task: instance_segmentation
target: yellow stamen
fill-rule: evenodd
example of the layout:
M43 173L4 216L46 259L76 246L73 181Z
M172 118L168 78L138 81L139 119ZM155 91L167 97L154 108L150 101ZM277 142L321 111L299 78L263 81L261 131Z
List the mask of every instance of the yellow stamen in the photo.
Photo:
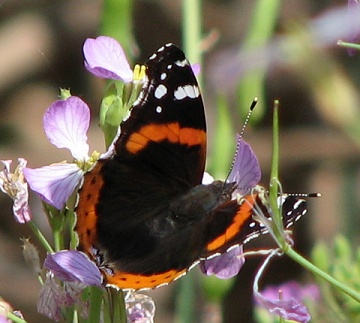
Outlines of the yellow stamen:
M145 72L146 68L144 65L139 66L141 65L136 64L133 71L133 79L134 81L138 81L142 80L145 76Z

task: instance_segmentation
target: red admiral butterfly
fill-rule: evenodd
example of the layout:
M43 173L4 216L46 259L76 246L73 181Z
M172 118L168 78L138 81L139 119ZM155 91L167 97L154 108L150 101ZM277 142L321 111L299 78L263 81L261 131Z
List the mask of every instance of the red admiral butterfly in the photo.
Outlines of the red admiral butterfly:
M236 244L241 244L263 232L265 228L252 218L254 202L263 205L259 196L249 194L241 205L230 197L238 184L218 181L206 186L201 184L204 171L206 155L206 127L203 103L195 76L183 52L173 44L166 44L150 57L146 64L146 78L139 97L132 107L130 117L120 125L121 133L115 145L115 153L111 158L99 160L90 172L86 174L79 196L77 229L80 241L80 249L102 264L105 284L115 285L123 289L153 288L172 281L185 273L200 260L224 252ZM284 203L285 225L306 211L304 201L289 197Z

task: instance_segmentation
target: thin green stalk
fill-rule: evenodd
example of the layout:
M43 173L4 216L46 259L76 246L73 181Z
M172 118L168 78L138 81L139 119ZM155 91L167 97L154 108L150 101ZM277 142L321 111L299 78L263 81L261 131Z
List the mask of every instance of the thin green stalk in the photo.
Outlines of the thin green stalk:
M125 306L125 302L124 295L123 291L111 287L107 287L105 293L106 291L106 296L104 296L104 323L126 323L127 321Z
M339 40L337 43L337 45L342 47L349 48L353 49L360 50L360 44L358 44L346 42Z
M53 248L51 246L45 237L36 225L31 221L29 221L28 224L34 234L40 242L46 251L50 253L54 252Z
M65 216L63 211L57 216L53 216L52 218L51 227L52 227L54 243L54 247L55 251L58 251L63 249L64 245L63 233Z
M7 314L7 318L11 320L12 322L17 323L26 323L28 322L22 319L10 312L8 313Z
M202 66L202 54L201 50L202 30L202 20L201 16L202 12L201 9L202 7L201 0L183 0L182 5L182 26L183 48L188 58L191 63L198 63ZM198 76L198 80L201 86L202 84L202 73Z
M118 40L124 49L126 53L131 53L132 43L133 45L132 20L132 8L133 0L104 0L103 9L103 13L100 31L102 35L106 35L114 38Z
M229 112L229 106L225 95L218 94L217 98L217 102L216 129L213 144L213 150L214 152L211 156L210 163L207 168L214 178L224 178L227 174L228 169L232 159L234 152L236 143L233 128L233 122L231 116ZM226 139L224 142L224 137Z
M332 285L340 291L346 294L350 297L352 298L359 303L360 303L360 294L354 290L343 284L337 280L314 265L291 248L285 248L284 253L298 263L312 273L318 276L326 281Z
M196 322L195 303L196 305L196 296L194 280L194 273L190 272L187 276L180 280L178 284L179 288L178 294L176 298L176 316L175 323L189 323Z
M272 156L271 165L270 182L269 195L270 205L273 212L274 229L274 233L277 238L276 240L281 243L286 243L281 239L283 230L282 218L278 206L277 201L279 190L279 111L279 101L275 99L274 103L273 114L273 127L272 150Z
M88 322L100 322L100 317L102 305L103 290L95 286L91 286L90 288L89 286L90 292L90 296L89 313Z
M255 2L249 30L241 46L241 51L253 51L264 47L267 43L273 34L280 10L281 0L259 0ZM242 76L238 94L240 113L243 111L243 107L246 107L250 101L255 97L265 97L264 92L264 83L266 67L259 67L257 70L253 69L247 74ZM260 101L253 115L252 120L253 122L264 114L265 108L262 100Z

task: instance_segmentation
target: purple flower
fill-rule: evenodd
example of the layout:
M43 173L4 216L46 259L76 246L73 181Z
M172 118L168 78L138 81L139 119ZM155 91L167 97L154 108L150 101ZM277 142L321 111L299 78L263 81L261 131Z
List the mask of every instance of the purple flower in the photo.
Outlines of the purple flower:
M258 305L266 309L273 314L282 317L287 320L291 320L302 323L308 322L311 318L307 309L306 306L299 302L303 300L304 296L309 294L309 290L301 291L300 286L293 283L287 286L285 284L281 287L285 289L282 295L279 299L279 291L277 294L270 290L262 294L259 292L258 283L263 272L272 257L278 253L275 249L265 260L255 277L253 290L255 299ZM312 290L313 286L309 289Z
M101 273L99 269L94 262L90 260L88 256L83 253L79 251L73 250L63 250L55 253L49 254L45 260L44 266L48 269L58 278L63 281L68 282L78 282L82 283L86 285L102 287L102 277Z
M82 300L81 295L84 286L78 283L67 283L60 285L56 282L52 274L48 273L46 280L40 291L40 295L39 300L37 304L37 308L38 312L44 315L53 320L58 321L62 318L61 311L63 309L71 306L77 303L83 310L82 316L86 316L87 312L88 304Z
M90 119L90 114L89 107L78 97L73 96L63 100L56 101L46 110L43 120L45 132L50 142L59 148L68 148L71 152L75 160L75 163L59 163L34 169L26 168L23 171L26 179L32 190L36 192L45 201L58 209L62 209L70 196L78 185L83 176L85 168L90 166L86 163L91 159L88 155L89 149L87 142L87 131L89 127Z
M233 160L232 169L228 177L227 182L236 182L237 186L235 194L245 195L250 193L251 189L257 185L261 177L261 172L258 160L251 148L238 134L237 136L237 150ZM203 273L207 275L215 275L219 278L223 279L230 278L238 274L246 259L242 256L243 252L243 246L241 245L233 248L229 251L217 256L205 260L200 263L200 268Z
M105 36L100 36L95 39L88 38L85 42L83 48L85 59L84 64L87 70L96 76L102 78L117 80L121 80L127 83L131 81L133 77L133 73L127 60L124 51L118 42L113 38Z
M134 293L130 293L125 300L125 304L127 313L128 323L153 323L153 320L155 312L155 305L153 301L149 296L142 294Z
M237 151L234 157L233 162L233 166L227 180L229 182L236 182L237 186L236 193L243 195L250 193L250 190L256 186L259 182L261 178L261 171L259 163L256 156L252 150L249 144L242 140L238 134L237 137Z
M32 215L28 203L28 186L24 179L23 171L26 166L27 162L24 158L18 158L18 165L13 173L10 172L10 166L12 162L11 160L1 161L6 168L0 172L0 188L2 191L13 199L13 213L17 222L21 223L25 223L31 220Z
M12 312L12 310L11 306L0 297L0 323L11 323L11 321L7 319L7 313Z
M301 301L309 300L316 301L320 299L320 294L318 286L314 284L309 284L302 287L298 282L294 281L289 281L277 286L267 286L261 293L263 297L276 300L279 299L279 291L281 294L283 299L295 298Z
M229 251L222 254L206 260L200 263L200 268L203 273L209 276L211 275L215 275L219 278L223 279L227 279L237 275L245 262L245 258L242 256L243 252L243 247L242 245L236 246Z

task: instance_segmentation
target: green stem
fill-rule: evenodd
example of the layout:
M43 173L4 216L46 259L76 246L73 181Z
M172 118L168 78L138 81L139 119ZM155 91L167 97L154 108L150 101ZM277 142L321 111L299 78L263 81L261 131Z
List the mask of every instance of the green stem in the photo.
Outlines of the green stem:
M124 294L123 291L112 287L106 287L106 298L104 295L104 302L105 300L104 309L104 323L127 323L127 318L126 314Z
M40 242L47 252L51 253L55 251L53 249L45 237L39 229L35 224L34 222L30 221L29 220L28 224L34 234Z
M360 303L360 294L354 290L348 287L337 280L314 265L291 248L285 248L284 253L298 263L311 272L315 275L316 275L323 279L332 285L340 291L346 294L350 297L352 298L359 303Z
M267 43L273 34L280 11L281 0L256 0L255 4L250 22L251 23L245 39L241 45L241 51L250 52L264 47ZM255 97L265 98L264 82L266 67L260 67L256 69L252 69L247 75L242 75L238 93L238 97L240 110L241 114L244 107L248 106L248 103ZM254 113L252 118L252 122L260 119L263 115L265 111L264 100L260 100Z
M337 43L337 45L342 47L356 49L356 50L360 50L360 44L358 44L346 42L339 40Z
M274 103L273 114L273 127L272 150L272 156L271 165L270 182L269 195L270 205L273 212L273 218L274 224L273 228L274 230L274 234L280 246L285 242L282 234L283 230L283 226L282 217L279 211L277 200L279 192L279 111L279 101L275 99Z
M17 323L27 323L27 321L20 318L14 314L10 312L7 313L7 318L11 320L12 322Z
M100 322L100 317L102 305L103 290L95 286L91 286L90 288L89 286L90 292L90 304L88 322Z
M102 35L106 35L114 38L118 40L124 49L126 53L131 53L132 43L133 45L132 22L132 0L105 0L103 6L103 13L100 33L101 32Z
M201 0L183 0L182 4L182 24L183 48L185 53L187 57L191 63L198 63L202 66L202 59L201 46L202 35ZM198 77L199 84L202 85L202 73Z

